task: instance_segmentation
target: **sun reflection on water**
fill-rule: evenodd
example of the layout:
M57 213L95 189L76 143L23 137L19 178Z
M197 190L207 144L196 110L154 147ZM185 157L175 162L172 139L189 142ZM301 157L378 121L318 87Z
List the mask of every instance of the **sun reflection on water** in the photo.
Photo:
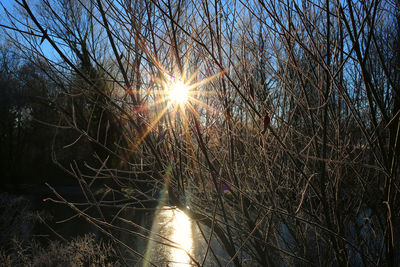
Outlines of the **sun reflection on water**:
M188 254L192 254L193 250L193 244L192 227L190 219L185 213L178 209L166 206L156 215L152 230L152 238L160 241L161 242L170 244L172 246L168 246L154 242L149 242L146 254L146 258L151 262L157 265L162 263L162 266L176 267L181 266L192 266L192 261ZM171 243L167 240L173 241Z
M173 234L172 232L171 240L177 243L182 249L171 248L171 255L174 266L181 266L182 264L186 266L191 262L190 258L187 253L192 253L192 248L193 242L192 237L191 222L189 218L185 214L185 213L178 209L170 210L167 216L171 216L172 220Z

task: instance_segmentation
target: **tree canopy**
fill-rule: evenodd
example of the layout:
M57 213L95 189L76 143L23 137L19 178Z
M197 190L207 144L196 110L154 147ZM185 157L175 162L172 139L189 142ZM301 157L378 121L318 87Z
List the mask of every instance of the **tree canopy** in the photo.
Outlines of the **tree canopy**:
M400 213L399 191L400 115L399 75L400 53L400 6L398 1L233 1L81 0L37 1L17 0L15 11L4 7L8 20L3 33L27 62L11 75L5 62L1 73L3 122L8 124L1 136L24 138L16 133L22 121L24 126L37 114L41 121L55 126L52 158L57 165L77 181L87 195L86 207L70 206L78 213L94 224L118 244L140 260L145 257L123 241L118 234L129 228L118 215L123 211L142 208L166 187L171 203L212 233L230 257L225 262L213 253L215 247L209 246L215 265L232 264L236 266L315 265L319 266L374 265L395 266L400 263L399 219ZM178 81L188 87L188 100L177 104L168 97L170 87ZM23 101L28 95L41 96L51 114ZM19 139L10 144L21 153L24 142ZM111 207L115 212L109 219L102 211ZM97 216L84 212L87 207L97 208ZM94 194L100 185L105 187L103 195ZM9 58L5 52L3 63ZM18 78L23 84L13 83Z

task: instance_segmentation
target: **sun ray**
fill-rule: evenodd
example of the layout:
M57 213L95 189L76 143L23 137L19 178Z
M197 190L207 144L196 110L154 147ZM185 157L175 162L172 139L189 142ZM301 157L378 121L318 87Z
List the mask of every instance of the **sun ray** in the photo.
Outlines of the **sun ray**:
M209 110L217 112L218 114L222 114L223 115L227 118L229 118L229 116L222 111L216 108L212 107L209 105L199 100L195 99L191 99L191 101Z
M217 78L226 73L229 69L225 69L225 70L219 72L215 74L203 79L198 82L194 83L190 86L190 89L193 89L205 84Z
M189 94L189 89L187 85L181 81L178 81L173 84L169 86L168 90L168 94L169 100L170 101L180 106L184 105L187 101Z
M197 75L200 71L201 70L201 66L195 70L191 76L187 79L187 83L190 84L191 84L193 80L197 77ZM201 65L203 65L202 63Z
M161 104L166 102L166 100L164 99L160 99L158 100L157 100L153 102L148 104L150 108L151 107L158 106Z
M168 104L161 112L150 124L147 128L146 130L136 143L134 145L131 149L133 153L142 142L154 127L158 122L164 115L167 112L168 108Z
M139 139L134 144L132 148L132 152L136 150L139 146L165 114L169 113L169 120L176 121L180 115L186 130L189 123L187 115L185 112L186 109L195 116L198 118L199 114L194 105L200 106L208 110L222 114L228 118L227 114L220 110L205 103L198 98L204 95L220 95L219 91L213 91L199 90L199 88L208 83L209 83L225 74L229 69L225 69L199 81L192 83L196 78L202 68L203 64L198 68L190 76L185 78L189 64L190 53L185 59L182 73L173 70L174 74L170 75L162 66L155 57L151 59L153 62L157 61L157 69L160 70L160 77L153 76L152 80L156 85L152 93L155 97L148 104L148 108L162 106L163 107L156 117L149 123L146 129ZM167 103L164 107L163 103ZM188 138L191 136L185 136Z

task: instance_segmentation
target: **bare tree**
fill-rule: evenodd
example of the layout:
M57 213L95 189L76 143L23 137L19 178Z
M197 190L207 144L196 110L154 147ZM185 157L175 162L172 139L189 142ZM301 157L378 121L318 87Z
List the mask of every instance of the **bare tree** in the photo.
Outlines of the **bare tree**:
M171 205L177 206L217 240L229 256L223 263L214 252L215 246L210 244L205 257L215 256L215 264L325 266L366 265L395 266L399 264L399 180L399 134L400 130L399 65L399 4L394 1L212 1L88 1L44 1L35 7L26 0L16 1L22 11L21 19L8 11L10 23L6 31L26 54L41 58L52 68L47 74L59 83L55 99L62 121L59 127L74 130L76 138L68 147L87 142L94 145L95 161L90 164L76 162L62 167L76 178L88 200L84 208L64 200L70 207L135 256L145 257L121 238L121 233L142 237L141 226L122 218L122 212L138 210L148 207L146 203L155 201L155 194L166 187ZM167 95L168 87L178 80L191 87L189 99L184 105L173 105ZM106 188L102 196L94 194L100 185ZM193 264L202 265L203 259L193 259ZM56 54L41 50L44 44ZM90 208L96 210L96 214L85 212ZM212 238L205 233L207 243Z

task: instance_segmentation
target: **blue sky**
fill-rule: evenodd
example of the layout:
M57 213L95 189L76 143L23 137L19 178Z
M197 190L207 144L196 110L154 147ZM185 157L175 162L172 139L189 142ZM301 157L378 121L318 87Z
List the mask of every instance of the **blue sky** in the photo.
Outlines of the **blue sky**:
M7 17L5 14L5 10L3 9L7 9L12 15L14 12L12 12L15 6L18 5L15 1L16 0L0 0L0 24L6 25L10 25ZM0 33L1 35L1 31Z
M5 21L4 15L3 17L4 11L3 6L7 9L12 9L12 7L16 4L14 0L1 0L0 2L2 6L1 9L0 14L1 14L0 18L1 23L4 23Z
M13 12L14 7L18 5L15 1L16 0L0 0L0 24L8 26L11 26L9 22L8 23L8 18L9 17L5 16L5 12L4 9L7 9L11 14L15 14L15 12ZM45 41L41 46L42 49L48 56L53 57L55 56L52 48L49 43ZM1 26L0 29L0 43L3 42L4 38L4 31L3 33ZM28 1L27 0L28 4L32 4L36 1L32 0L34 1Z

